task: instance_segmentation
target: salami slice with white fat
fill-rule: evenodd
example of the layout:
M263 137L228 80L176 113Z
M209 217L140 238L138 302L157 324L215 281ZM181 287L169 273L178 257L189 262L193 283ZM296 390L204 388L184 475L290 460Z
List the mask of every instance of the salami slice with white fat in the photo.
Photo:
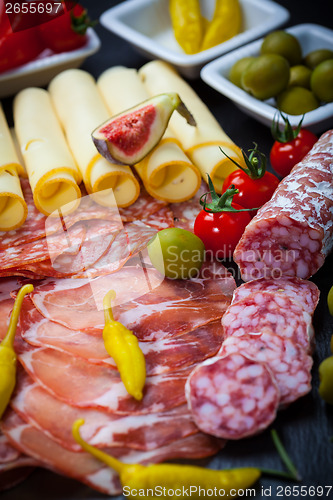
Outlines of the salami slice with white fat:
M235 336L226 338L218 354L223 357L232 353L244 353L248 357L258 362L265 363L270 368L279 388L280 394L280 407L287 405L308 393L311 389L311 370L313 362L312 358L306 354L302 347L296 344L291 340L266 331L262 333L245 334L240 337Z
M300 303L306 312L313 315L319 300L320 293L318 287L312 282L295 277L293 278L283 277L278 279L268 278L262 278L244 283L235 289L233 296L232 303L235 303L244 298L251 296L253 292L262 291L284 294L294 300Z
M270 331L283 338L291 339L295 344L299 344L307 352L311 352L314 333L310 314L305 311L300 303L293 300L286 295L265 291L254 291L252 294L239 300L231 305L222 319L225 338L232 336L241 336L247 333Z
M243 280L247 281L263 277L295 276L305 279L316 273L333 247L333 129L323 134L305 158L294 167L289 175L282 180L270 201L266 203L248 225L234 252L234 260L238 264Z
M268 427L275 418L280 399L280 393L275 380L266 364L255 361L239 353L234 353L221 357L215 357L205 361L194 369L187 380L185 390L189 407L195 422L202 432L226 439L240 439L257 433Z

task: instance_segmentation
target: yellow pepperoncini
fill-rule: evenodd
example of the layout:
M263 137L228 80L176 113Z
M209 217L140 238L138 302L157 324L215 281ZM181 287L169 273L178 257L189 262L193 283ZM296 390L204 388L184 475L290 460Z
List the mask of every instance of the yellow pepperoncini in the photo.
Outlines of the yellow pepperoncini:
M142 350L140 349L137 337L123 325L119 322L114 320L111 307L111 300L115 298L115 292L111 289L105 296L103 302L105 321L105 326L103 332L103 338L105 347L108 353L114 360L119 371L121 378L128 393L138 400L142 399L143 395L142 391L145 383L146 371L145 359Z
M8 330L4 338L0 344L0 419L2 418L3 414L7 407L14 389L16 382L16 363L17 357L14 348L14 340L18 321L24 296L33 290L33 285L29 284L22 287L19 291L17 295L11 315Z
M185 486L195 488L224 490L224 495L236 497L236 492L246 489L257 481L261 475L261 471L256 468L242 468L227 470L218 470L208 469L196 466L172 464L157 464L146 466L139 464L126 464L98 449L84 441L80 434L79 429L84 423L84 420L80 419L74 422L72 430L74 439L80 444L83 449L113 469L119 474L121 483L131 497L131 490L136 492L139 490L146 491L146 497L153 497L152 493L156 487L163 487L173 489L181 488ZM179 498L179 496L172 496L165 494L169 498Z
M170 0L169 5L170 15L175 37L180 46L181 46L186 54L194 54L200 51L201 44L203 36L203 20L201 14L199 0Z
M240 32L242 20L242 14L239 0L216 0L215 11L211 22L209 23L203 38L201 50L206 50L231 38Z

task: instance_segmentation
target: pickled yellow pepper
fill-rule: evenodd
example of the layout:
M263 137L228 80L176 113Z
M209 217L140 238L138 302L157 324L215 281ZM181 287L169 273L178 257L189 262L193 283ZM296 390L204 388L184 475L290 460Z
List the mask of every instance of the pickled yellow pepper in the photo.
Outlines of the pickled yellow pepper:
M239 33L241 28L242 16L239 0L216 0L215 9L212 20L209 24L203 38L201 50L206 50L229 39Z
M111 300L115 298L115 292L111 289L105 296L103 302L105 322L105 326L103 332L103 338L105 347L107 352L114 360L119 371L121 378L128 393L138 400L142 399L143 395L142 391L145 383L146 373L145 359L142 351L139 346L138 340L136 336L122 324L114 319L111 307Z
M84 419L79 419L74 422L72 430L73 436L77 443L86 451L116 471L119 475L122 486L130 493L131 491L146 490L148 499L155 487L162 487L173 489L185 487L195 487L205 489L217 489L217 491L223 489L226 497L230 496L231 491L234 498L238 495L234 494L238 490L244 490L256 482L261 475L261 470L254 468L241 468L229 470L217 470L207 469L196 466L172 464L157 464L146 466L139 464L126 464L98 449L84 441L80 434L79 429L84 423ZM168 495L168 498L173 498Z
M16 384L16 365L17 357L14 348L14 340L18 321L24 296L33 290L33 285L29 284L22 287L19 291L17 295L11 315L8 330L5 337L0 344L0 419L1 419L7 407Z
M203 21L200 10L200 4L199 0L169 0L169 7L171 20L175 37L180 46L181 46L186 54L194 54L200 51L201 44L203 36Z

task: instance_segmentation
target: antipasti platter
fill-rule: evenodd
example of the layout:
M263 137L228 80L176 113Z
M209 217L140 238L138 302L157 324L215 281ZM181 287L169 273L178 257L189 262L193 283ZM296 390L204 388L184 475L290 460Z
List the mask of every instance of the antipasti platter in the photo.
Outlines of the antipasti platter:
M3 500L59 500L111 498L287 498L333 498L333 136L333 43L328 2L321 0L314 7L300 1L219 0L215 1L149 0L38 2L37 13L32 2L0 2L0 283L0 493ZM303 32L299 43L291 26L308 24L321 36L325 47ZM220 90L224 78L229 90L237 89L232 95ZM259 110L247 113L247 97ZM258 115L265 107L275 112L263 118Z

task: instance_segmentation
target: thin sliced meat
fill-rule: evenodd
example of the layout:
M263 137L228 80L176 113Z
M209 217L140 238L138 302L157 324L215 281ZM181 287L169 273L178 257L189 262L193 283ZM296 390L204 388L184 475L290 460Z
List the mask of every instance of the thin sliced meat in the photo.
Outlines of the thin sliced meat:
M145 218L141 219L143 223L155 228L158 230L162 230L170 227L174 227L174 215L171 209L167 206L161 208L156 212L152 214Z
M190 375L186 384L186 395L189 407L195 422L200 430L209 434L226 439L239 439L256 434L269 426L275 418L280 399L278 387L269 369L265 364L254 361L238 353L233 353L223 357L214 357L197 366Z
M14 448L8 440L6 436L2 433L0 428L0 464L4 464L9 462L13 462L19 458L20 454L20 452L15 448Z
M231 305L222 319L225 338L231 336L241 336L247 333L252 333L268 331L272 331L283 338L288 338L303 347L306 352L311 353L314 334L310 315L305 311L300 303L293 300L286 295L269 292L255 291L251 295L240 300Z
M139 221L125 224L123 230L118 233L108 250L99 260L95 262L94 266L91 266L87 272L83 274L78 273L75 277L78 278L93 278L107 274L114 273L119 270L134 256L146 249L148 243L158 230L154 225L151 226Z
M282 293L294 300L302 304L305 311L312 315L313 315L319 300L320 293L318 287L312 282L295 277L283 277L278 279L266 278L262 278L245 283L244 283L235 290L233 296L232 303L235 303L240 300L249 296L256 291L264 291L278 293Z
M82 451L81 447L74 441L71 431L72 423L79 418L83 418L85 422L81 435L90 443L100 448L107 447L125 447L142 450L148 450L160 447L198 432L197 428L190 415L185 404L166 412L160 412L147 415L136 415L114 416L102 410L79 408L68 405L51 395L25 374L21 373L15 394L11 401L11 407L23 418L34 426L39 428L51 438L63 446L73 451ZM55 415L61 415L61 421L55 420Z
M144 395L142 401L137 401L128 394L121 380L118 372L111 367L91 364L83 360L53 349L43 348L32 348L19 354L19 361L32 378L53 395L71 405L86 408L103 408L111 413L118 414L147 414L153 412L165 411L185 403L184 388L186 379L193 366L170 373L147 377L144 390Z
M218 355L223 357L231 353L241 353L256 361L264 363L271 369L277 383L280 393L280 406L286 406L311 391L311 370L313 363L312 358L298 345L289 339L280 337L272 332L265 332L261 333L245 334L240 337L228 337L224 342Z
M96 459L84 452L74 452L67 450L51 439L46 434L24 421L13 412L7 416L3 425L4 431L8 438L23 452L43 462L44 466L54 471L74 478L101 492L112 495L121 494L121 487L117 476L114 472ZM223 447L225 442L201 433L198 433L157 449L144 452L112 448L104 450L114 456L129 463L135 463L150 464L180 458L201 458L213 455Z
M123 208L119 208L119 212L122 220L125 222L131 222L139 220L143 220L148 218L157 212L164 207L168 205L168 203L164 201L156 199L149 195L141 184L140 196L137 198L136 202L128 207Z
M8 438L20 451L42 463L44 467L56 472L60 473L78 480L100 491L114 496L122 491L116 473L110 468L103 465L96 459L86 453L78 453L67 450L51 439L45 434L24 421L18 415L13 412L9 412L2 424L3 431ZM98 482L95 480L98 474Z
M28 215L26 221L19 229L7 232L0 237L0 250L26 244L46 237L61 230L65 224L67 230L76 223L81 221L102 220L114 221L120 219L119 212L107 207L103 207L97 204L83 191L83 197L81 198L80 205L75 212L61 217L47 217L37 210L33 201L33 198L28 179L21 179L22 190L28 207Z
M171 280L166 278L158 286L154 286L159 279L158 274L151 270L147 271L149 276L148 285L152 283L150 292L136 294L134 289L138 286L141 293L142 281L134 281L139 271L134 268L123 268L121 272L111 276L112 288L116 290L119 305L114 308L114 316L128 328L134 331L140 341L150 341L182 334L195 329L209 322L222 317L231 300L231 295L235 287L235 281L222 265L218 267L219 273L213 275L214 266L212 264L202 269L204 277L191 280ZM108 279L99 278L101 280L83 284L80 290L76 287L66 289L66 282L55 283L35 288L31 296L36 308L47 318L60 323L71 329L86 330L104 329L104 315L102 309L97 309L95 299L96 295L101 299L109 288ZM122 303L128 292L128 299L133 298L126 303ZM133 283L129 276L133 272ZM101 290L97 292L100 285ZM145 285L147 291L147 281Z
M24 267L25 264L31 264L40 262L49 259L51 254L52 259L56 262L57 257L64 253L72 255L76 255L79 251L86 237L86 226L82 223L78 223L68 229L66 235L62 232L50 235L48 238L41 239L36 241L7 248L2 250L0 256L0 267L2 270L10 268L15 268Z
M101 330L88 333L84 330L73 330L45 318L35 308L31 301L26 300L22 309L22 319L18 330L21 334L23 339L30 344L39 347L47 347L59 350L66 353L83 358L91 363L106 364L116 367L114 361L108 354L105 348ZM223 331L220 320L218 319L194 330L172 338L148 342L140 342L139 345L145 356L147 375L153 375L185 367L194 364L214 355L220 347L223 339L222 335Z

